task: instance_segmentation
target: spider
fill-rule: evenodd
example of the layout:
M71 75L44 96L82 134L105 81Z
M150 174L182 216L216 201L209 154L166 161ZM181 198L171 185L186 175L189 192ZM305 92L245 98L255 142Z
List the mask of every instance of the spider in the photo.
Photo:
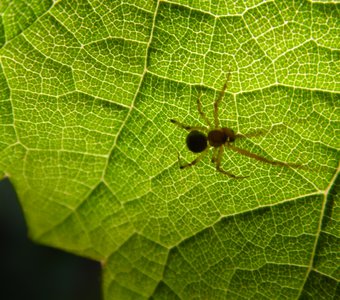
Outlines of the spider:
M218 113L218 108L227 88L230 77L230 71L222 88L214 102L214 123L213 125L202 110L201 97L201 92L199 95L197 102L197 108L200 115L207 125L207 127L195 126L189 126L177 121L178 120L170 119L171 122L179 127L188 131L189 132L186 138L186 144L189 150L195 153L201 153L196 159L189 163L181 164L179 154L178 155L178 160L180 165L180 169L182 169L193 166L203 159L211 147L213 148L212 162L216 164L216 170L221 173L235 179L242 179L250 176L237 176L220 168L225 146L231 150L240 154L257 160L266 163L276 166L281 166L297 168L301 165L287 163L279 161L271 160L235 146L232 143L237 139L250 137L258 135L259 132L247 135L237 134L230 128L226 127L220 127Z

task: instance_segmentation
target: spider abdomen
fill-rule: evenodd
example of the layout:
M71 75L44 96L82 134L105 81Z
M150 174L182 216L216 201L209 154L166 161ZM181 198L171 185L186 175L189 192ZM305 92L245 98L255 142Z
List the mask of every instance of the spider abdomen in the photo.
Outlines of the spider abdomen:
M207 138L205 134L199 131L195 130L189 133L186 139L186 143L189 150L195 153L199 153L204 151L207 147Z

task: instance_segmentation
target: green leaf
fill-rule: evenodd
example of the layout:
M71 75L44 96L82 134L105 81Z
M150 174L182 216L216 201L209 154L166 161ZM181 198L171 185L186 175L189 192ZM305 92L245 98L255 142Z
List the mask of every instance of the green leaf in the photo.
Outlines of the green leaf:
M19 195L32 240L101 261L103 265L103 291L105 299L234 299L238 298L271 299L331 299L339 295L339 178L340 6L332 1L171 1L38 1L4 0L0 6L0 175L9 177ZM179 170L177 158L179 152L183 160L190 162L198 156L187 150L185 144L186 132L170 123L170 118L194 126L204 126L196 105L200 93L205 113L213 121L213 103L226 80L229 71L231 75L219 112L220 123L242 134L265 133L248 139L236 139L235 145L269 159L304 165L300 168L273 166L225 149L221 166L227 171L246 178L238 181L216 171L210 155L191 168Z

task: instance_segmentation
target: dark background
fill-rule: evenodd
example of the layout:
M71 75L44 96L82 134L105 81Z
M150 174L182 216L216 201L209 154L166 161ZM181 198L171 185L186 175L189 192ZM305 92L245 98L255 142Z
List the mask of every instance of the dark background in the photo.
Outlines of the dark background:
M100 263L86 259L55 249L38 245L29 240L27 236L27 229L23 215L15 192L9 180L5 179L0 182L0 299L20 300L24 299L45 300L101 300L100 274L101 272Z

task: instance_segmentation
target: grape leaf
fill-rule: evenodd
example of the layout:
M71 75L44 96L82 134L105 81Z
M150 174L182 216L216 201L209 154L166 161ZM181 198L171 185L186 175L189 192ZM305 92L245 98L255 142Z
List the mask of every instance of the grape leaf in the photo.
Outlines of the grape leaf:
M103 293L105 299L221 299L252 298L256 299L297 298L331 299L339 295L339 178L340 6L332 1L171 1L14 1L4 0L0 6L0 176L10 178L19 196L32 240L100 261L103 265ZM236 175L249 177L241 180L232 179L216 171L210 155L191 168L179 170L177 157L189 162L198 156L185 149L186 132L170 123L170 118L194 126L205 126L197 110L197 98L201 95L202 106L209 119L213 119L213 104L230 71L231 76L219 112L220 123L242 134L262 133L234 142L237 146L272 160L301 164L304 168L291 168L266 164L226 149L223 156L222 168Z

